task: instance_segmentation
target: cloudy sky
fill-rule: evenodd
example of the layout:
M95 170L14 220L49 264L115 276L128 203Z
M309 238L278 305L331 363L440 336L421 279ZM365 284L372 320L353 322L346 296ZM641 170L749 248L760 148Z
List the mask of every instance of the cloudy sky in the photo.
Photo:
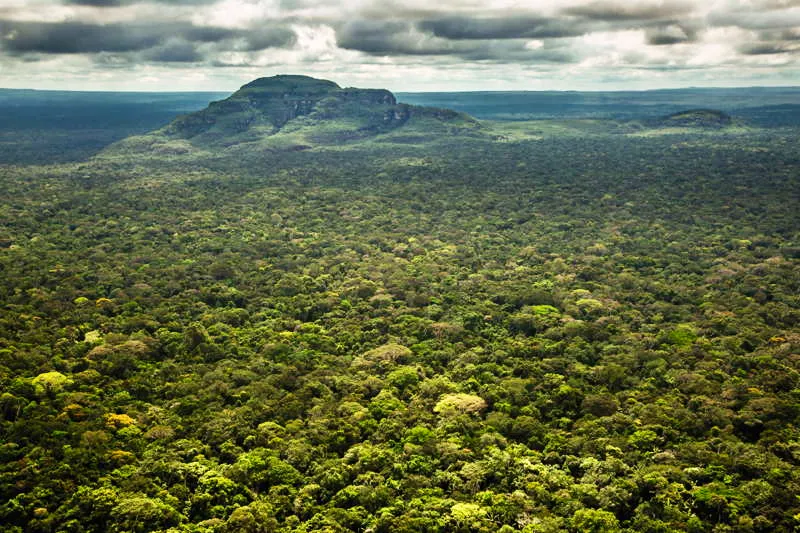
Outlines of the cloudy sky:
M629 89L699 86L800 85L800 0L199 0L0 0L0 87L94 90L231 90L256 77L285 73L304 74L328 78L346 86L385 87L396 91L550 89L558 90Z

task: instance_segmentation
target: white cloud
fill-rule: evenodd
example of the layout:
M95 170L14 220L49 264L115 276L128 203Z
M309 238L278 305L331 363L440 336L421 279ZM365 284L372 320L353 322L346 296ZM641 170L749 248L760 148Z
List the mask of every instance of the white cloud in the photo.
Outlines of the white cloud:
M623 88L630 86L718 85L800 83L800 49L794 36L800 26L800 0L441 0L435 3L428 0L249 0L115 0L117 7L79 5L103 0L0 0L0 85L57 88L200 89L232 89L254 76L293 72L325 76L343 84L383 86L396 90L554 88ZM108 26L134 25L146 36L139 49L132 34L130 50L88 43L59 50L58 43L68 41L58 24L20 26L21 21ZM160 38L140 29L161 26L166 33ZM86 29L90 37L101 38L110 32ZM182 28L179 36L168 34L175 28ZM48 32L59 32L58 39Z
M279 0L224 0L220 2L197 9L190 19L194 24L202 26L218 26L228 28L248 28L258 21L283 18Z

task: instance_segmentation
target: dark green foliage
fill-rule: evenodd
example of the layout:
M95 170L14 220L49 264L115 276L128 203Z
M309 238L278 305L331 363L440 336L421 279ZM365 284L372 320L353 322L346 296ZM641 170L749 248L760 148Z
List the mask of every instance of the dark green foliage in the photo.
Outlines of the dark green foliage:
M0 237L0 522L7 531L129 532L494 531L792 531L798 527L800 482L800 361L796 131L759 130L748 132L663 135L547 134L538 140L494 141L490 135L459 134L412 146L390 133L350 144L289 152L245 150L149 157L117 147L90 163L54 167L2 167Z
M661 119L658 124L662 127L670 127L720 129L732 125L733 121L731 116L719 110L707 109L693 109L672 114Z
M140 134L168 124L178 114L203 108L213 99L223 97L222 93L129 93L44 91L0 89L0 106L2 113L0 124L0 164L57 163L85 160L110 144L131 135Z

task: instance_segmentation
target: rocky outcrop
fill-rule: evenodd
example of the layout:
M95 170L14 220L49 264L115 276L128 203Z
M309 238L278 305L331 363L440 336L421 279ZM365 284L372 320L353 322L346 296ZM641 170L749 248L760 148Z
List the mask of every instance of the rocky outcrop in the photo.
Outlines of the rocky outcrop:
M241 134L251 129L268 127L274 134L295 118L306 116L327 120L341 118L362 119L371 125L382 122L377 117L383 117L382 124L403 124L411 114L409 106L398 106L395 96L389 90L375 89L340 88L335 82L302 76L281 75L255 80L245 85L227 99L211 103L205 110L181 117L165 128L164 133L176 137L188 139L203 136L208 140Z

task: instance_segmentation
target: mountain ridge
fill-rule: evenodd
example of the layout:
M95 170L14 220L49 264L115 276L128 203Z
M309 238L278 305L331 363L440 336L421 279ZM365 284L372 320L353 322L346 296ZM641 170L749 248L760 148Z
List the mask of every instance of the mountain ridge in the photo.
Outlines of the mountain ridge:
M369 138L391 132L412 122L430 133L479 128L478 121L466 114L450 110L415 106L399 103L394 95L386 89L343 88L334 82L300 75L279 75L253 80L223 100L211 102L205 109L178 117L166 126L147 135L156 144L179 143L183 152L192 148L213 149L265 143L273 148L288 143L287 149L307 148ZM142 138L122 144L128 148L135 145L141 147Z

